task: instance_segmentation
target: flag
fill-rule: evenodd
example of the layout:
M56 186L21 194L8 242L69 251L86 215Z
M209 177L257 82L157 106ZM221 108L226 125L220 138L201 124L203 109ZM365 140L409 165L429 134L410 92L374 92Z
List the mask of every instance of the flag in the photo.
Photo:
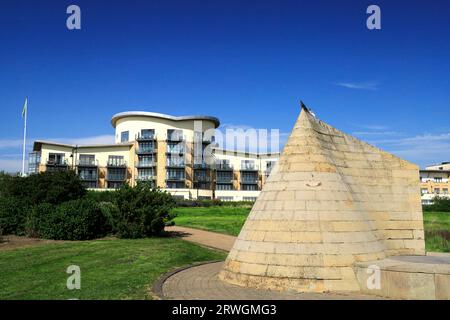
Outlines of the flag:
M27 98L26 98L24 103L22 113L22 117L24 117L27 111Z

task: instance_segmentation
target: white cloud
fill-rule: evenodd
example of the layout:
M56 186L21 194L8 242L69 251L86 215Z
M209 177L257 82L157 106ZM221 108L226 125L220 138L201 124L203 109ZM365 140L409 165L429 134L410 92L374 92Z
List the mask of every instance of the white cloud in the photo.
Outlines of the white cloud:
M431 134L427 133L410 137L375 140L369 142L377 146L423 167L432 164L450 160L450 133Z
M346 88L350 89L363 90L377 90L379 86L379 83L375 82L336 82L335 85Z
M108 144L114 144L115 139L115 135L100 135L98 136L87 137L81 138L62 138L50 139L46 139L44 140L55 141L69 144L80 145L87 145Z

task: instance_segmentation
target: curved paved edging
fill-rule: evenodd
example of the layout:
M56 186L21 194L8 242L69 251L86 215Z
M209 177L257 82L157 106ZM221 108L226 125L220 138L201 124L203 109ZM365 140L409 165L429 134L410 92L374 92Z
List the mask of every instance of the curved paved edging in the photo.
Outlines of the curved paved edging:
M166 231L173 234L180 236L184 240L197 243L202 245L208 247L225 251L230 251L237 237L233 236L204 230L185 227L175 226L170 227L166 227Z
M166 280L175 274L190 268L195 267L206 264L212 263L223 262L220 260L212 260L210 261L195 263L178 268L175 269L166 273L159 277L157 281L153 284L151 291L152 293L156 298L164 300L167 299L164 295L163 290L163 285Z
M193 300L319 300L342 299L350 299L354 300L363 299L381 299L374 296L365 295L358 293L350 293L346 292L336 293L307 293L283 292L264 290L258 290L251 288L241 287L229 284L222 281L218 278L218 274L222 267L223 261L218 262L210 262L202 263L177 269L164 275L155 283L154 292L160 299Z

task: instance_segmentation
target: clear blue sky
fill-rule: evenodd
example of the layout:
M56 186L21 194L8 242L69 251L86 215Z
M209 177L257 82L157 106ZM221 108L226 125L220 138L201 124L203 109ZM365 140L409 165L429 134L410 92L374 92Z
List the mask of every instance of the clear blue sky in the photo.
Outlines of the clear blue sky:
M20 168L22 129L21 109L25 96L29 97L28 139L55 139L68 142L94 142L110 140L113 133L109 118L115 113L128 110L145 110L179 115L188 114L204 114L217 116L226 126L247 126L255 128L277 128L284 133L289 133L299 112L299 99L304 100L321 119L342 130L421 165L450 160L450 0L421 1L400 0L392 1L274 1L161 0L155 1L30 1L2 1L0 8L0 170L14 171ZM82 14L82 30L70 31L66 28L66 7L71 4L80 5ZM366 7L374 3L381 7L382 30L369 31L366 27Z

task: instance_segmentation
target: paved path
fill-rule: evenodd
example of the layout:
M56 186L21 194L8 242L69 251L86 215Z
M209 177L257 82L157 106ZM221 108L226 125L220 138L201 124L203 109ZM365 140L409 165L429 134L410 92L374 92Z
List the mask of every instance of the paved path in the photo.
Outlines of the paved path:
M373 296L368 296L356 293L305 293L283 292L246 288L233 285L223 282L218 278L218 274L222 266L223 262L216 262L189 268L181 271L171 276L163 283L162 288L163 298L168 299L195 300L292 300L321 300L344 299L358 300L365 299L380 299Z
M176 226L171 227L166 228L167 231L175 233L183 238L184 240L194 242L206 246L226 251L230 251L235 241L236 237L228 235L196 229L184 227Z

